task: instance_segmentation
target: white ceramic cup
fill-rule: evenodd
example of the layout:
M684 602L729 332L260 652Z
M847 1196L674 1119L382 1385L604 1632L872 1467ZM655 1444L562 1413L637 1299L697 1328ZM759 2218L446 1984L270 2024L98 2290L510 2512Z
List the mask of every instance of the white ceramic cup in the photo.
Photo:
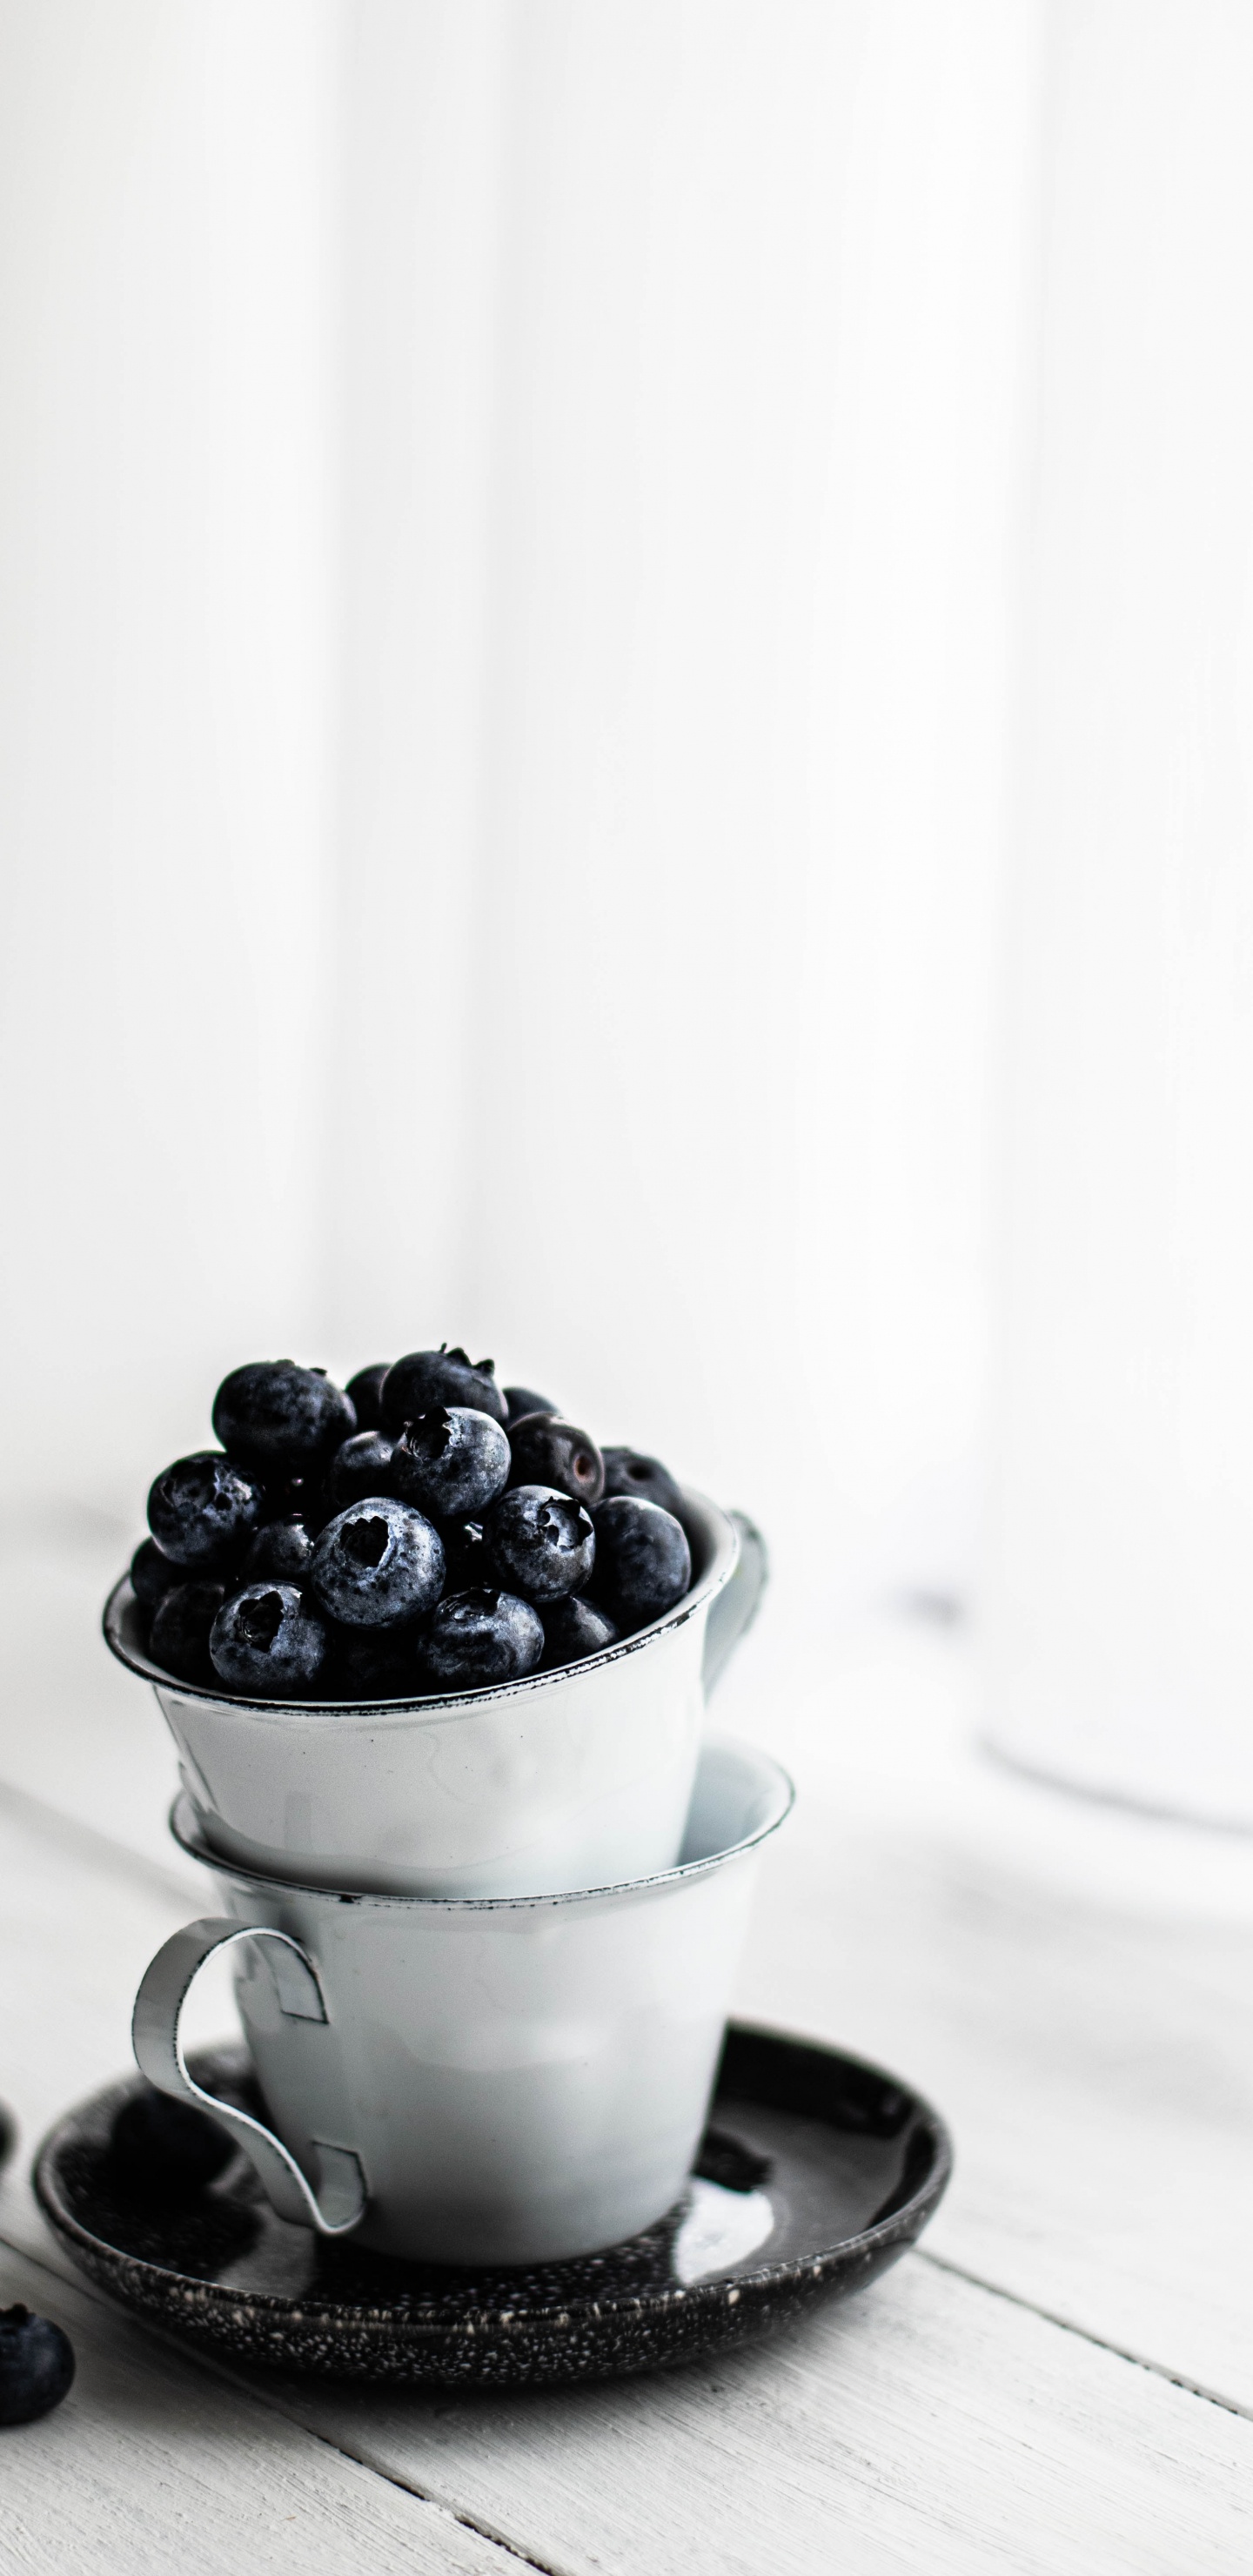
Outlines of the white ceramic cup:
M766 1578L765 1546L750 1523L687 1491L683 1505L693 1560L693 1588L673 1610L637 1634L575 1665L467 1693L360 1704L249 1700L176 1682L146 1657L129 1578L116 1587L105 1610L105 1638L122 1661L151 1682L179 1750L181 1776L210 1849L249 1868L325 1886L392 1894L462 1897L547 1893L610 1884L669 1868L678 1856L690 1802L707 1693L755 1612Z
M167 1942L145 1973L134 2010L135 2057L152 2084L213 2113L250 2158L279 2216L399 2256L445 2262L523 2264L574 2257L631 2237L679 2201L705 2120L761 1845L791 1808L792 1783L769 1756L723 1741L703 1748L682 1862L669 1872L621 1886L533 1898L459 1901L369 1896L285 1884L225 1865L202 1840L185 1799L174 1812L181 1845L213 1870L226 1914L191 1924ZM236 1944L238 2006L273 2129L203 2093L189 2074L178 2039L182 2003L201 1964L224 1945Z

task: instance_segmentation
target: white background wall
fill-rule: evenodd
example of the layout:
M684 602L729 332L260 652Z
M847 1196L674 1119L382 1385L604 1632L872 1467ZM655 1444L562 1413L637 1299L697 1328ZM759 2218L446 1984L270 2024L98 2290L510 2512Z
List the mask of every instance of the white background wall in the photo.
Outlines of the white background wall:
M1006 0L606 0L261 0L203 10L183 0L10 0L0 11L0 282L5 1054L9 1421L0 1467L11 1512L69 1497L138 1524L142 1486L166 1454L200 1440L215 1375L243 1355L285 1349L345 1366L435 1337L466 1338L612 1436L634 1438L762 1515L798 1594L965 1577L984 1350L990 979L1035 180L1036 17Z
M984 1456L995 1462L989 1581L989 1730L1017 1759L1167 1804L1253 1817L1253 1479L1249 648L1253 31L1231 0L216 0L0 0L0 781L5 1406L0 1503L11 1536L108 1524L119 1556L155 1467L203 1438L215 1380L240 1357L287 1350L344 1368L435 1338L467 1339L610 1438L632 1438L764 1521L790 1618L891 1591L969 1589Z
M153 1453L203 1437L203 1391L235 1348L308 1342L319 1318L318 1217L329 1173L321 1099L334 845L339 333L338 20L315 0L215 0L214 8L131 0L100 10L75 0L0 8L0 848L3 852L0 1199L6 1220L4 1504L20 1525L44 1504L108 1505L135 1521Z

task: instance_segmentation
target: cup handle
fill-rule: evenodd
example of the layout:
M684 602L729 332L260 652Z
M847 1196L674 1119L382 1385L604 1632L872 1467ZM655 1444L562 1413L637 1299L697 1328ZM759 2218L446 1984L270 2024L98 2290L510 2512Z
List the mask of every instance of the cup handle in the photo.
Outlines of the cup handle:
M753 1522L739 1510L728 1513L740 1537L739 1555L729 1580L711 1605L707 1621L702 1673L706 1697L713 1690L733 1652L757 1614L769 1576L769 1560L764 1538Z
M248 2156L277 2215L330 2237L348 2234L363 2216L368 2195L362 2165L354 2151L316 2141L320 2199L290 2152L263 2123L203 2090L189 2074L178 2032L183 2005L199 1968L215 1953L243 1940L266 1944L280 2010L290 2017L324 2023L329 2019L315 1967L298 1941L268 1925L242 1925L225 1918L201 1918L173 1935L151 1961L137 1993L132 2026L134 2053L142 2074L160 2091L210 2114Z

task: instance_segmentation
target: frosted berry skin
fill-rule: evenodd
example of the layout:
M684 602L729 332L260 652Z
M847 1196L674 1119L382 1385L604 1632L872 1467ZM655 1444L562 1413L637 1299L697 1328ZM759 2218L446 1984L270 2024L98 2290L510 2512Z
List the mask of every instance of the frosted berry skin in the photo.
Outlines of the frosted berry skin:
M315 1542L310 1572L310 1586L323 1610L346 1626L387 1629L425 1616L437 1603L445 1583L445 1556L441 1539L431 1523L417 1510L390 1497L375 1497L353 1505L330 1522Z
M526 1415L511 1428L509 1442L512 1453L511 1484L539 1483L555 1488L590 1508L600 1500L604 1486L604 1465L601 1452L589 1435L553 1412Z
M222 2171L234 2152L232 2139L211 2117L144 2084L124 2101L114 2118L110 2133L110 2156L122 2186L164 2198L182 2197L202 2188Z
M72 2384L76 2361L69 2339L60 2327L18 2305L0 2311L0 2425L13 2426L38 2420L60 2404Z
M204 1451L175 1461L155 1479L148 1496L147 1516L152 1534L163 1556L187 1571L207 1572L234 1559L264 1516L265 1496L260 1479L218 1451Z
M289 1360L249 1363L229 1373L217 1391L212 1417L215 1434L232 1456L273 1477L298 1475L321 1462L358 1428L352 1400L320 1371L304 1368Z
M605 1476L603 1499L627 1496L652 1502L675 1517L682 1517L682 1494L676 1481L659 1459L617 1445L603 1450Z
M511 1445L499 1423L487 1413L460 1406L440 1406L407 1423L391 1455L396 1494L433 1517L463 1520L477 1518L503 1490L511 1474Z
M423 1641L423 1663L428 1689L466 1690L518 1679L536 1667L544 1647L544 1630L536 1609L524 1599L487 1585L445 1596L434 1612Z
M551 1669L569 1664L601 1651L616 1640L618 1632L614 1622L604 1609L578 1594L571 1594L544 1607L541 1613L545 1642L540 1668Z
M652 1502L618 1495L599 1504L595 1519L596 1545L594 1597L607 1608L622 1634L633 1633L674 1606L690 1588L691 1562L687 1537L676 1518Z
M250 1540L240 1568L240 1582L247 1584L266 1580L301 1585L307 1577L313 1542L306 1524L300 1516L294 1514L265 1523Z
M484 1531L493 1569L498 1581L534 1604L547 1603L586 1586L597 1553L595 1534L589 1514L570 1497L548 1486L530 1484L508 1489L485 1518Z
M537 1413L548 1415L557 1414L560 1409L549 1399L533 1390L517 1386L504 1389L507 1412L506 1427L511 1436L515 1424L530 1414Z
M220 1580L190 1580L165 1592L153 1613L148 1649L152 1661L180 1680L202 1687L217 1687L217 1679L208 1648L213 1624L225 1598L225 1586Z
M395 1438L407 1423L440 1406L461 1407L483 1412L504 1427L507 1411L505 1398L496 1384L492 1360L472 1363L460 1346L407 1354L394 1363L383 1382L380 1400L383 1426Z
M147 1610L153 1610L165 1591L186 1580L186 1570L174 1564L163 1555L153 1539L147 1538L137 1547L131 1560L130 1577L136 1599Z
M324 1522L363 1498L393 1493L392 1470L393 1443L376 1428L355 1434L337 1449L327 1469L321 1492L321 1517Z
M297 1701L412 1700L578 1663L644 1628L681 1600L692 1582L681 1489L661 1460L621 1445L604 1449L535 1388L497 1386L493 1362L446 1344L357 1369L345 1389L290 1359L248 1363L225 1376L214 1400L213 1425L223 1445L176 1460L151 1486L148 1537L131 1559L135 1634L147 1637L153 1661L186 1687ZM425 1642L439 1609L432 1655ZM470 1609L442 1607L472 1596Z
M216 1676L228 1688L270 1697L299 1696L312 1686L325 1661L328 1641L325 1623L293 1584L255 1583L234 1594L223 1603L210 1633L209 1649Z
M355 1410L358 1429L362 1431L380 1429L382 1425L381 1400L382 1384L388 1373L390 1363L377 1363L365 1367L348 1380L345 1391Z

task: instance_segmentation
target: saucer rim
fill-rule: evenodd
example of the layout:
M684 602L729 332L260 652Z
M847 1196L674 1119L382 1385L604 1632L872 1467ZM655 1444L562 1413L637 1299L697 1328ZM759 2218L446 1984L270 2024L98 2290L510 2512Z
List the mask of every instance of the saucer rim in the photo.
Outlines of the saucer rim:
M486 2332L520 2339L554 2329L574 2333L584 2318L597 2329L614 2320L653 2317L728 2303L728 2293L758 2301L774 2291L823 2287L836 2265L841 2272L917 2241L952 2179L954 2153L950 2129L929 2100L912 2085L853 2052L772 2025L736 2019L727 2024L727 2036L766 2041L792 2054L825 2059L900 2092L910 2106L910 2124L928 2131L932 2150L927 2172L900 2207L869 2226L801 2256L714 2276L707 2281L630 2293L588 2294L551 2304L525 2301L507 2309L485 2306L450 2313L438 2305L399 2312L348 2303L300 2302L283 2292L253 2291L201 2280L117 2247L82 2225L58 2193L57 2161L88 2113L116 2098L118 2105L143 2082L138 2074L99 2088L62 2114L42 2140L32 2166L32 2185L44 2216L76 2260L80 2251L95 2278L121 2271L143 2276L182 2298L184 2321L210 2313L238 2319L239 2311L383 2342L477 2341ZM709 2109L717 2114L717 2085ZM132 2311L136 2302L118 2293Z

